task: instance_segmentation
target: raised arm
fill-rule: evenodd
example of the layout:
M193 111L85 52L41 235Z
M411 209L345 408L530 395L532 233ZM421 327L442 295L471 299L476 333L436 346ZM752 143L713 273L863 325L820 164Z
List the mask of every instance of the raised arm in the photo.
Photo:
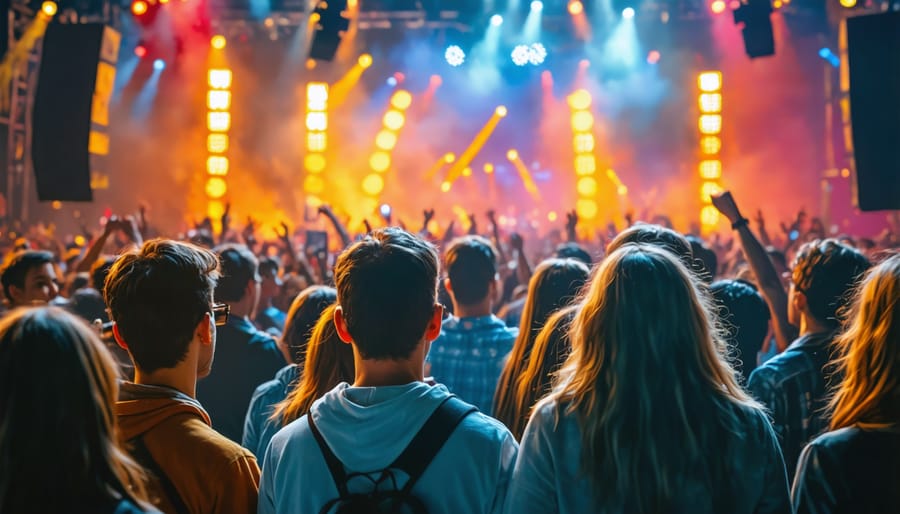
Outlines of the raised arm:
M500 262L505 263L509 262L505 254L499 232L499 228L496 219L496 215L494 210L488 210L486 215L491 225L492 235L494 244L498 252L498 258Z
M324 215L328 218L341 239L344 249L352 244L352 240L345 226L342 224L329 205L323 205L319 207L318 212Z
M527 285L532 277L532 270L524 249L524 241L521 235L517 233L513 233L510 237L510 243L512 247L516 252L517 266L517 275L520 284Z
M578 221L578 217L577 212L574 210L566 213L566 228L567 240L570 242L577 242L577 234L576 230Z
M788 319L788 297L774 266L765 250L749 227L749 221L742 216L730 192L725 192L720 195L713 197L713 204L729 221L737 232L745 257L767 303L772 317L778 350L783 351L797 336L797 328L791 325Z

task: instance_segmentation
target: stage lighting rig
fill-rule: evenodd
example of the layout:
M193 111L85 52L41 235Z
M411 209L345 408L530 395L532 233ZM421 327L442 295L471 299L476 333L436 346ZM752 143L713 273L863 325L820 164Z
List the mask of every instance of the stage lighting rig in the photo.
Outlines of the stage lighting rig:
M773 29L770 16L772 12L772 5L770 0L743 0L738 8L733 11L735 25L742 25L742 32L746 53L751 59L761 57L775 55L775 47Z
M347 0L319 0L311 16L319 21L315 24L313 37L309 55L310 59L329 61L333 59L342 40L344 32L348 31L350 20L344 15L348 8Z

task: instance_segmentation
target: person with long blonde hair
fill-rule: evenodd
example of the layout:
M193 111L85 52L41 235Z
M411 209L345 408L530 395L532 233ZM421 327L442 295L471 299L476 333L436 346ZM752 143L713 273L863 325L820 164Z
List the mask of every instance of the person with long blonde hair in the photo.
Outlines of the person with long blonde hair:
M131 514L157 511L148 504L144 483L146 474L117 443L117 425L113 407L118 395L118 375L115 361L97 335L85 324L74 316L56 308L18 309L0 321L0 512L14 514L62 513Z
M872 514L895 512L900 508L900 255L894 255L872 269L862 283L852 308L852 314L848 327L834 342L840 355L838 363L844 379L830 402L832 412L829 432L817 438L805 448L801 456L792 494L797 513L835 514L839 513Z
M539 264L531 279L518 334L511 353L501 374L494 400L494 417L507 425L516 437L521 437L531 407L535 399L529 395L520 397L517 393L517 386L524 372L528 367L535 341L550 316L558 310L573 302L588 278L589 270L583 263L570 259L551 259Z
M332 304L323 311L311 334L308 345L306 360L299 385L290 392L286 399L276 405L271 420L283 427L308 413L313 403L319 398L342 382L353 382L355 375L352 347L341 340L337 333L333 319L336 306Z
M506 507L507 513L626 513L631 514L690 513L768 514L791 512L787 478L777 438L762 408L741 389L724 353L726 349L709 300L688 268L669 252L653 246L626 244L608 256L595 274L573 320L570 333L572 352L561 370L552 392L535 407L522 439Z

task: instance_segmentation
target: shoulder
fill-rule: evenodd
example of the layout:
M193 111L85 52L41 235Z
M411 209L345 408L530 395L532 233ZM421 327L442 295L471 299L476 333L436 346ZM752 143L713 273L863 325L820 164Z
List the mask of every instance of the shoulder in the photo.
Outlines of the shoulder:
M151 507L146 509L138 505L127 499L123 499L118 502L113 511L113 514L162 514L154 508Z
M802 353L789 349L783 353L771 359L754 370L751 374L748 380L748 388L753 389L756 387L768 385L771 386L778 386L800 374L808 371L807 360Z
M266 332L258 330L254 330L250 337L249 342L250 345L257 346L263 349L270 350L274 349L274 350L278 351L276 339L273 336Z
M192 456L191 460L199 465L211 465L216 466L227 465L243 459L256 460L251 452L224 436L196 417L185 417L179 421L177 426L170 427L171 432L167 434L159 434L159 444L165 445L167 449L178 455L182 450Z

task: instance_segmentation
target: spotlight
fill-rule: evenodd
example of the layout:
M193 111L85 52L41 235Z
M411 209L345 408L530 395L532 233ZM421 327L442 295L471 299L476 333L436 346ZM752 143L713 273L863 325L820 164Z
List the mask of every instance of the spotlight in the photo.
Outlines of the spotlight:
M655 50L651 50L648 54L647 58L647 62L650 64L656 64L660 61L661 57L661 55L659 51Z
M511 57L514 64L518 66L525 66L529 62L530 58L531 50L529 46L522 44L515 46L511 54Z
M505 117L508 113L508 109L504 106L500 105L502 106L498 106L495 110L495 114L500 117Z
M507 159L511 161L514 161L519 159L519 155L517 151L514 149L510 149L507 153Z
M724 12L727 6L724 0L714 0L710 5L711 11L715 14L720 14Z
M373 57L369 54L362 54L358 59L358 65L364 69L369 68L373 63Z
M42 5L41 9L44 14L49 17L53 17L57 13L58 9L56 2L50 1L45 1Z
M631 19L634 18L635 14L635 10L630 7L626 7L628 8L623 9L622 14L623 18L627 19Z
M581 1L577 0L574 0L568 4L568 10L571 15L576 16L583 13L584 7Z
M398 80L394 77L392 76L388 78L386 82L388 86L392 87L396 87L398 84Z
M139 16L143 15L143 14L147 13L149 7L147 3L143 0L135 0L132 4L131 8L134 15Z
M539 43L535 43L531 45L529 53L528 60L531 64L537 66L543 63L547 56L547 51L543 44Z
M161 59L156 59L153 64L153 68L157 71L161 71L165 69L166 65L165 61Z
M530 6L532 11L538 12L542 11L543 7L543 2L539 0L535 0L531 2L531 6Z
M211 38L210 44L211 44L212 48L219 50L224 49L227 43L226 38L221 35L216 35Z
M146 47L142 44L138 44L135 48L134 50L134 54L139 58L143 58L147 55L148 51Z
M495 27L502 25L503 21L503 17L498 14L494 14L490 19L490 24Z
M462 48L457 45L451 45L446 49L445 54L445 59L448 64L455 67L461 66L465 61L466 55Z
M840 0L840 4L845 8L849 8L847 9L854 8L857 4L857 0Z

